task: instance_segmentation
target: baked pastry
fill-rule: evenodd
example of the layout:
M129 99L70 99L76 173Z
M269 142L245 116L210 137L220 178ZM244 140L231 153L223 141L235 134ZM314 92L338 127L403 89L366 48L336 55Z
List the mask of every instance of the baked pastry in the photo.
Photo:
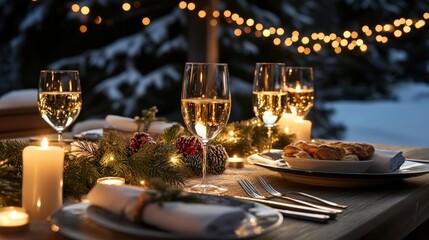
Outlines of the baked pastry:
M331 145L320 145L314 154L314 158L324 160L340 160L346 155L346 151L342 148L337 146Z
M294 146L298 147L310 154L310 156L314 157L314 154L318 148L319 147L315 144L309 143L305 141L301 140L302 141L296 141L298 142L294 143Z
M357 155L351 154L347 154L349 155L345 155L341 160L346 161L359 161L359 159Z
M312 158L309 153L303 150L299 152L294 155L296 158L312 159Z
M288 146L284 147L283 151L285 156L290 157L292 157L299 152L303 150L302 149L292 145L286 145Z

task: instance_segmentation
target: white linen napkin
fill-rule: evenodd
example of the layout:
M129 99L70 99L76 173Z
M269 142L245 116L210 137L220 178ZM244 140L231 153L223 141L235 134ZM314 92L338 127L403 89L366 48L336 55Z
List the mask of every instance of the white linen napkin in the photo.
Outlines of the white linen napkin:
M150 203L144 207L142 214L142 220L143 222L167 231L181 233L196 236L214 236L221 234L233 233L236 228L240 225L245 216L244 210L238 207L194 203L172 202L164 202L162 206L157 203ZM92 204L108 210L118 215L124 216L128 219L132 221L134 209L138 201L138 196L145 190L129 185L116 186L114 185L96 184L88 194L88 199Z
M374 173L387 173L399 170L399 169L403 163L404 163L405 159L401 151L376 149L373 155L373 156L369 159L374 160L373 163L367 171L367 172Z
M105 118L106 123L115 129L128 132L135 132L137 131L138 125L134 120L134 119L126 117L114 115L107 115L106 120ZM148 131L149 135L150 133L155 134L159 134L163 132L165 130L171 127L175 124L174 122L154 121L150 123L147 133Z

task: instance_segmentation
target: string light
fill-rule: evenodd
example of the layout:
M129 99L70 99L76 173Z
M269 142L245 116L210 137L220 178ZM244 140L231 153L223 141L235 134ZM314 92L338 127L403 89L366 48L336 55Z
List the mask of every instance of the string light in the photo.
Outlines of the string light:
M244 33L251 34L258 38L262 36L273 38L273 44L277 46L281 44L286 47L290 47L298 42L305 45L309 45L309 47L299 46L297 48L298 53L309 54L313 51L317 53L321 52L323 48L319 41L326 44L332 48L336 54L340 54L345 48L351 51L356 49L366 53L368 49L364 39L358 35L360 35L358 31L354 31L346 30L341 34L344 38L338 36L334 33L326 34L322 32L316 32L312 33L307 36L301 36L298 30L293 30L290 36L285 36L285 31L282 27L277 28L273 27L265 28L262 23L258 23L252 18L244 18L228 9L223 10L223 16L226 22L230 24L235 23L237 26L234 31L234 36L240 36ZM401 18L395 19L392 23L380 24L375 25L372 29L367 25L363 25L360 30L366 38L384 44L388 42L389 38L384 34L391 34L398 38L412 31L412 25L416 29L423 28L426 24L426 20L429 19L429 12L426 12L422 15L423 19L409 19ZM180 1L179 8L184 10L187 8L191 11L198 7L192 2ZM219 11L215 9L212 16L217 17L221 15ZM374 31L378 34L374 37L371 37ZM192 5L191 9L188 5ZM208 12L204 18L207 17Z

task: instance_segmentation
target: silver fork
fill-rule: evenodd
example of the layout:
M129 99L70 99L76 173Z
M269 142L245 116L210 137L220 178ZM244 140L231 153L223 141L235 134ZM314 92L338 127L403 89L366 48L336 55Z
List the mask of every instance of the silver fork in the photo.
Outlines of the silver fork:
M338 209L334 209L338 211L334 211L326 209L316 208L315 207L292 204L282 202L278 202L270 200L269 197L262 195L259 191L249 180L245 179L240 179L238 181L240 185L245 191L246 193L254 199L258 200L258 202L264 203L269 205L273 207L290 209L298 211L302 211L322 214L329 215L330 219L335 219L338 212L339 214Z
M238 180L238 182L244 190L251 198L241 197L236 196L236 198L254 201L269 205L273 207L279 207L282 209L275 209L284 215L290 217L299 219L315 221L320 222L326 222L330 219L335 219L336 215L335 213L326 214L323 210L319 209L312 209L302 206L295 205L275 202L268 200L263 196L253 191L246 182L245 180ZM283 209L285 208L290 210Z
M301 192L293 192L295 193L315 200L325 204L331 206L339 208L346 209L348 206L336 203L308 194ZM260 176L257 177L262 187L268 192L272 195L278 197L287 198L291 198L289 197L288 197L276 190L269 184Z

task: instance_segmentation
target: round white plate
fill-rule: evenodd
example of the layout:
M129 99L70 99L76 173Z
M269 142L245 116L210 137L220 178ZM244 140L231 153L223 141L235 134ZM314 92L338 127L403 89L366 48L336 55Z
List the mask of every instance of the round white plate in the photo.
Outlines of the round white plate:
M54 214L51 221L52 224L58 226L58 232L68 237L75 239L102 239L109 240L145 238L168 239L198 239L198 237L167 232L148 226L136 224L99 207L93 206L88 203L80 203L64 207ZM234 233L207 237L204 239L245 239L255 237L268 232L272 230L281 224L283 220L283 216L277 211L267 206L257 203L227 197L207 195L202 195L208 203L242 207L248 214Z

